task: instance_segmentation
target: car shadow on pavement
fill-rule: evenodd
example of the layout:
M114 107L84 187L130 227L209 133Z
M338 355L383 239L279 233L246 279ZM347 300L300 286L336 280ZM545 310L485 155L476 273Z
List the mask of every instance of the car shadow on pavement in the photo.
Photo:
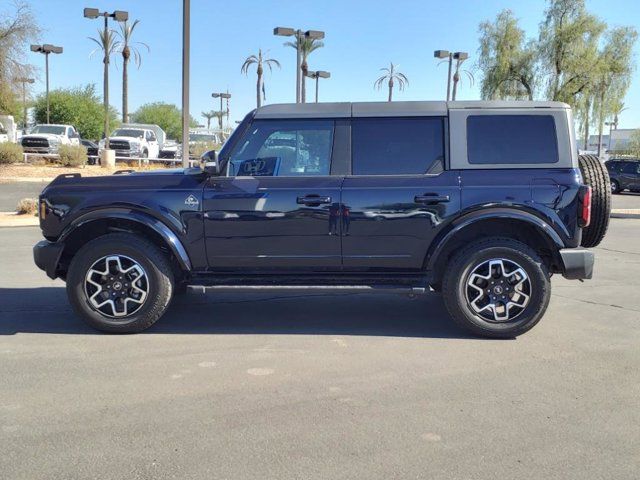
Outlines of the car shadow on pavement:
M213 294L209 295L187 294L176 296L167 313L146 332L150 334L287 334L354 335L447 338L473 338L452 323L439 295L424 295L413 299L395 295L345 294L293 294L278 292L273 294ZM90 334L100 333L85 324L73 311L67 300L65 289L61 287L43 288L0 288L0 335L12 335L18 333Z

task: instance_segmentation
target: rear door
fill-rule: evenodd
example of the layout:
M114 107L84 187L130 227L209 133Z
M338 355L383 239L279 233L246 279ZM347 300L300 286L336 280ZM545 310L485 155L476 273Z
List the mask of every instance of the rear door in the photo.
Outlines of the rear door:
M343 263L345 270L419 271L423 265L429 246L445 221L460 209L460 194L458 173L445 170L445 116L426 116L401 118L353 118L351 125L352 155L352 172L345 178L342 191L343 213Z
M341 262L340 227L340 189L344 177L331 174L332 153L334 144L334 120L303 120L255 120L235 146L228 159L226 176L211 177L205 189L203 202L206 248L210 268L215 270L245 267L252 270L281 270L288 269L321 270L339 270Z

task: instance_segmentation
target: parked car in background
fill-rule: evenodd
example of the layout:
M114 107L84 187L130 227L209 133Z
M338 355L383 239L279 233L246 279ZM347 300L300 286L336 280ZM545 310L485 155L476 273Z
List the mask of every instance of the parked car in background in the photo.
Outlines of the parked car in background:
M604 163L609 173L612 193L616 194L626 190L634 192L640 192L640 159L612 159Z
M157 125L135 124L123 124L120 128L116 129L109 138L109 148L116 151L116 157L141 158L159 158L160 151L164 144L166 136L164 131ZM104 150L106 143L103 138L99 143L99 150Z
M215 146L223 143L222 134L219 130L203 129L191 129L189 135L189 155L190 159L197 159L205 152L212 149ZM182 145L178 145L176 153L176 158L182 158Z
M5 115L0 115L0 143L7 142L16 143L18 131L13 116Z
M176 152L178 148L178 141L171 139L170 140L166 140L163 146L160 151L159 158L166 159L172 159L176 158Z
M21 138L21 144L25 153L56 154L60 145L80 145L80 136L74 126L62 124L38 124L33 127L29 133Z
M99 164L98 154L99 155L98 149L99 150L98 144L90 140L84 139L80 140L81 145L87 149L88 163L90 165Z

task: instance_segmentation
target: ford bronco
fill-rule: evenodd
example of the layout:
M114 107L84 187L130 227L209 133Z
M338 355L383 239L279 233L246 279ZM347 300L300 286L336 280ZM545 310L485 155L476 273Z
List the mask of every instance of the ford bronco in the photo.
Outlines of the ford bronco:
M40 225L45 239L34 247L35 263L51 277L65 279L69 299L75 311L91 325L106 332L140 332L155 323L167 309L174 294L188 288L197 291L289 289L417 294L440 291L451 319L479 336L512 338L531 329L542 317L550 301L550 276L558 273L569 279L591 279L595 259L589 248L600 243L607 229L611 196L608 174L595 156L578 156L571 111L567 104L552 102L473 102L417 102L292 104L264 106L248 114L219 152L206 153L199 168L134 173L127 171L110 176L84 178L77 174L58 176L39 197Z

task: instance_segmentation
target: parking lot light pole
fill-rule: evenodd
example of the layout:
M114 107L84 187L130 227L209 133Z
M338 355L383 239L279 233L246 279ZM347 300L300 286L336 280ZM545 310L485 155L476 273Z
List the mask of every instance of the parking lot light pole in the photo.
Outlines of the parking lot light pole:
M109 84L108 80L109 58L110 53L107 45L103 45L104 51L103 96L105 116L104 121L104 127L105 149L109 150ZM128 12L117 10L111 13L107 12L101 12L96 8L84 8L83 14L85 18L94 19L100 17L104 17L104 38L106 39L108 35L108 19L113 18L119 22L124 22L128 20Z
M459 70L461 65L469 56L467 52L454 52L453 57L456 61L456 65L454 74L453 79L453 84L452 101L456 101L457 91L457 85L460 79Z
M49 54L53 53L56 54L61 54L63 51L63 47L51 45L52 44L44 44L42 45L31 45L29 49L33 52L41 53L45 55L45 64L46 86L46 116L47 124L50 123L50 115L49 92Z
M308 77L315 80L315 103L318 103L319 78L330 78L330 72L324 71L310 71L312 72L308 72L307 77Z
M446 50L435 50L434 53L434 57L440 59L448 59L448 69L447 86L446 101L450 101L451 79L452 66L453 58L453 54Z
M295 37L296 41L297 58L296 65L296 103L301 103L301 85L302 81L301 74L301 65L302 59L301 42L305 39L315 39L319 40L325 38L325 32L321 31L311 30L304 31L300 29L296 30L292 28L280 27L275 27L273 33L277 36L291 36Z
M227 117L228 115L228 111L229 99L231 98L231 94L227 92L221 92L217 93L212 93L212 97L215 98L219 98L220 100L220 109L219 122L219 126L222 131L223 127L223 120L222 120L224 113L223 101L226 99L227 101Z
M22 83L23 105L23 133L26 134L27 128L27 113L26 92L26 83L33 84L35 79L23 77L14 79L17 82Z

